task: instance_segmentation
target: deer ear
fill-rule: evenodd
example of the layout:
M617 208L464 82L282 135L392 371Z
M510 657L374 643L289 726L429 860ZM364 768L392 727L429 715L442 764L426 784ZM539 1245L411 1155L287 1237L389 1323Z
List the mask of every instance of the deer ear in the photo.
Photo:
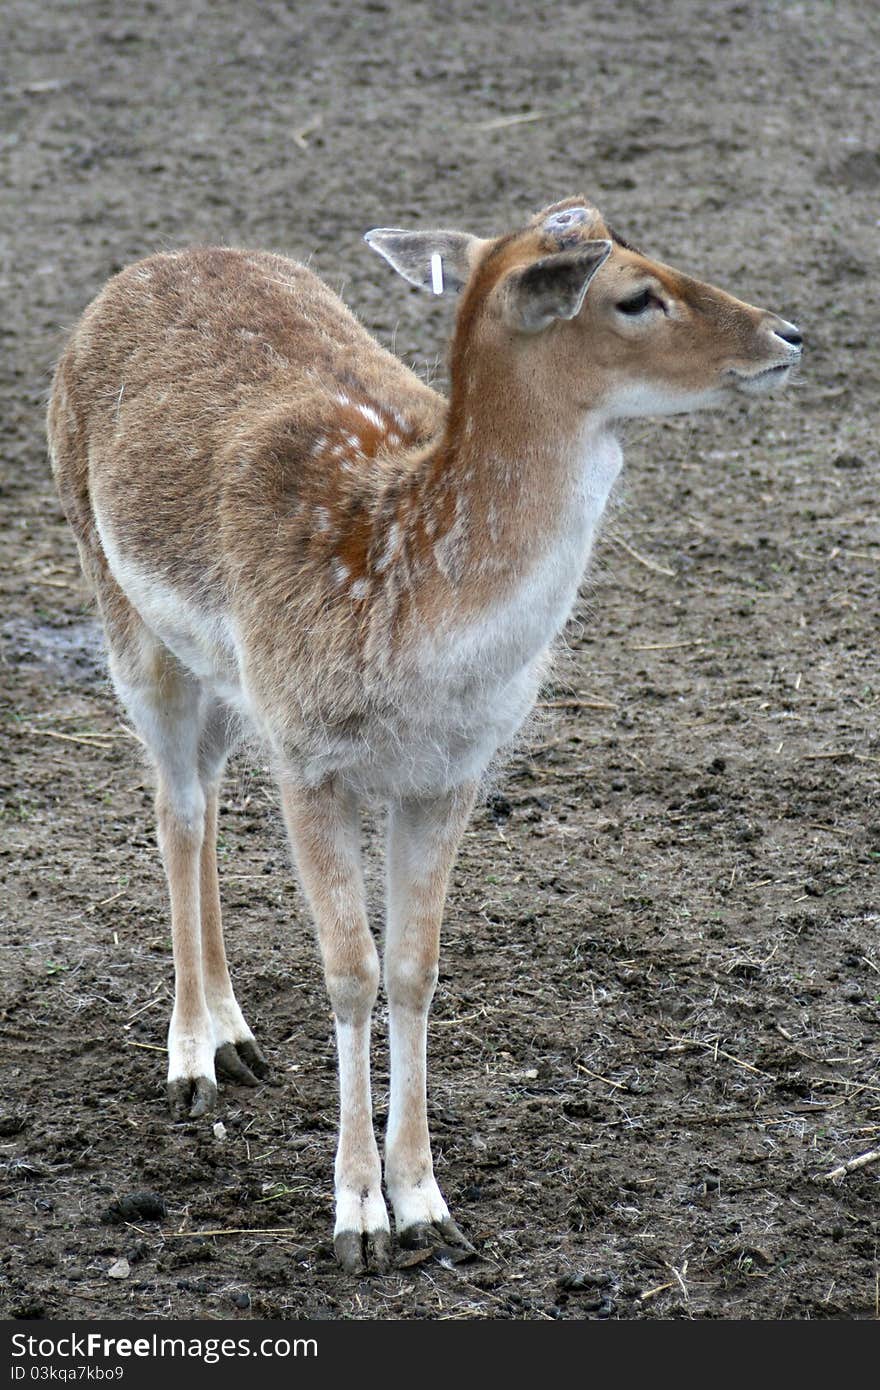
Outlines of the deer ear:
M579 312L591 280L611 252L612 243L605 239L582 242L575 248L546 256L512 273L503 283L505 316L512 325L528 332L540 331L556 319L572 319Z
M421 232L392 228L377 228L366 233L364 239L372 249L385 258L398 273L417 287L440 293L447 289L459 290L466 283L479 250L484 244L480 239L461 232L442 230Z

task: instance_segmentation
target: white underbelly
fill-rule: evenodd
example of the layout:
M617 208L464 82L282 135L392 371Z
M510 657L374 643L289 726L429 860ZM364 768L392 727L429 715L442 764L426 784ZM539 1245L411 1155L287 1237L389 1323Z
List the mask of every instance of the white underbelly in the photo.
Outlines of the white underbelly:
M510 743L531 711L541 679L540 662L502 684L464 690L455 696L447 689L444 699L438 700L438 689L409 685L407 698L372 706L355 733L336 735L328 725L305 727L284 751L284 763L294 766L307 785L316 785L330 776L338 776L363 796L383 798L438 793L480 778L499 749Z
M157 573L146 574L140 567L123 557L109 527L95 507L95 521L110 571L122 591L151 633L215 696L242 712L246 701L239 677L235 640L230 624L224 615L216 614L190 601Z

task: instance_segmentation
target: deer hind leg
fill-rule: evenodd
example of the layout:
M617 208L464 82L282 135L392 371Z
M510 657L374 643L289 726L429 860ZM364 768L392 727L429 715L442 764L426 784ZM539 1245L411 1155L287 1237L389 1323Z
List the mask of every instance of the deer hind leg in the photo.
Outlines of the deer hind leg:
M347 1272L386 1271L390 1262L390 1224L381 1191L381 1166L373 1129L370 1072L370 1022L379 980L378 954L367 921L361 864L358 810L355 798L333 781L307 791L281 778L282 805L299 874L315 919L329 996L334 1013L339 1065L340 1128L335 1167L336 1212L334 1241L337 1258Z
M182 666L164 644L142 624L129 622L125 646L113 641L113 628L104 615L111 647L110 668L116 690L156 765L157 783L155 802L159 845L168 882L175 975L175 997L168 1037L168 1099L174 1118L196 1117L212 1110L216 1100L213 1027L204 989L201 937L200 868L205 829L206 799L199 772L199 747L202 729L204 698L200 682Z
M426 1105L426 1061L427 1019L438 976L440 930L449 874L473 804L476 788L468 785L440 798L406 799L392 805L389 816L387 870L388 876L387 919L384 966L389 1015L391 1089L385 1152L385 1177L401 1244L421 1246L449 1244L472 1248L453 1222L434 1175Z
M120 697L157 768L156 812L159 843L169 888L176 995L168 1035L168 1099L174 1118L197 1117L210 1111L216 1102L215 1051L228 1072L234 1070L226 1044L237 1052L241 1043L252 1083L261 1060L231 990L223 947L216 868L217 791L230 744L231 723L219 703L206 695L200 683L142 621L105 568L89 555L89 570L94 581L108 641L111 676ZM239 1080L247 1080L242 1068L234 1072Z
M228 708L218 700L208 703L201 722L198 763L200 780L205 798L204 833L201 848L199 881L202 973L205 996L213 1027L216 1069L233 1080L253 1087L271 1071L239 1007L230 978L224 943L217 864L217 833L219 789L228 754L237 741L237 727Z

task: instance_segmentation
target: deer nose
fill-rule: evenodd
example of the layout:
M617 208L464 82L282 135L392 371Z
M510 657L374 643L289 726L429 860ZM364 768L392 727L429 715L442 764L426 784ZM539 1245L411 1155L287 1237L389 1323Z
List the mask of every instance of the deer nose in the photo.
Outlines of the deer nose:
M774 334L792 347L798 349L802 347L803 339L802 335L797 326L784 320L778 319L773 323L772 330Z

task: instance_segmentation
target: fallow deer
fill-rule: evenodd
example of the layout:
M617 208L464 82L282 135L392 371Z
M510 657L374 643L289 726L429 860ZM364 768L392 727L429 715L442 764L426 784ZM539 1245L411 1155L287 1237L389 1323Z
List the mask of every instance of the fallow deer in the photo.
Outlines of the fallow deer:
M114 687L156 764L158 836L170 893L176 992L168 1037L168 1096L174 1118L201 1117L216 1104L216 1072L253 1085L268 1069L233 992L224 951L216 861L218 789L228 753L248 730L270 753L298 873L315 919L338 1042L340 1125L335 1171L337 1258L347 1271L387 1269L392 1243L371 1110L370 1021L380 976L379 956L367 920L359 841L359 806L365 799L387 806L387 921L384 944L391 1074L384 1175L401 1243L466 1245L435 1180L426 1113L426 1025L437 978L440 927L449 872L484 772L532 710L551 644L568 617L622 455L613 430L623 417L692 410L737 392L755 396L783 383L802 352L795 326L643 255L616 235L588 201L576 196L547 207L516 232L485 240L457 231L374 230L365 240L406 279L421 287L462 291L451 348L449 400L432 390L368 334L334 293L304 266L270 253L204 247L154 255L112 278L75 327L56 372L49 409L50 453L61 497L103 617Z

